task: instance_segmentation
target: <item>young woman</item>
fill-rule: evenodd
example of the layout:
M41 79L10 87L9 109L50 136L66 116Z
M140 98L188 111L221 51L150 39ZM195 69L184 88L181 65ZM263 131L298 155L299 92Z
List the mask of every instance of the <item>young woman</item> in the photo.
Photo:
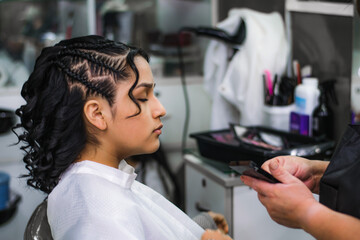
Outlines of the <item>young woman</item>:
M122 159L134 155L155 152L159 146L159 137L162 128L161 117L165 115L165 110L154 94L154 81L148 62L148 56L141 50L97 36L88 36L62 41L53 47L45 48L38 58L33 72L24 85L21 94L27 102L16 111L22 122L17 126L25 129L18 139L26 144L22 148L25 152L24 161L29 172L28 184L49 194L47 215L51 230L54 239L199 239L205 231L180 210L156 192L136 181L134 170Z

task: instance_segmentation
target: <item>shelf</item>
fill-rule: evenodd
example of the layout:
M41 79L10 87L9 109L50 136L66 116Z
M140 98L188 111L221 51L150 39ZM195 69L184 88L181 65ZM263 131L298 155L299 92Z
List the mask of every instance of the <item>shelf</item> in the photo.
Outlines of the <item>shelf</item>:
M353 17L354 15L354 8L352 3L337 3L329 2L309 1L287 0L285 5L286 11L294 12L311 13L318 14L331 15L338 16Z
M18 87L16 86L12 86L10 87L0 87L0 95L1 97L8 96L12 96L17 95L15 96L19 95L20 96L22 86Z
M180 85L181 83L181 81L180 76L162 76L160 77L155 77L155 80L157 84L162 85ZM186 76L186 81L187 85L198 84L202 84L203 82L203 76L197 75L188 75L190 76Z

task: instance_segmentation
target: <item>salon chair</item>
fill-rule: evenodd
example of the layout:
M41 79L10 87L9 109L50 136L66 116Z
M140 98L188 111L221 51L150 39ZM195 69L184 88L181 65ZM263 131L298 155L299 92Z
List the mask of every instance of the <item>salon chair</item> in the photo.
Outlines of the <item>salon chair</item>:
M46 199L41 203L39 204L33 213L28 222L24 233L24 240L53 240L51 233L51 230L48 222L47 215L47 199Z

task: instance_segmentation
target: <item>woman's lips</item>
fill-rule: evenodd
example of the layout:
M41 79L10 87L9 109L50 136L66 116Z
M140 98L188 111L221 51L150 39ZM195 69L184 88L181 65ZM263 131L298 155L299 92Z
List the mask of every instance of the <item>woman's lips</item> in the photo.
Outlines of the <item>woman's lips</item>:
M153 131L155 133L159 135L162 133L162 130L161 130L163 126L164 125L161 125Z

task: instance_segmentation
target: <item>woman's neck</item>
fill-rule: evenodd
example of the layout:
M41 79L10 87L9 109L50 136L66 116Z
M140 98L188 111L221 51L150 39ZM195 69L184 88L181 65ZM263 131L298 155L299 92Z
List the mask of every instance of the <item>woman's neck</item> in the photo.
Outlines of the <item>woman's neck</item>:
M100 146L96 146L92 144L86 144L85 148L82 150L76 162L80 162L86 160L92 161L112 167L117 168L122 158L119 158L106 149L105 149Z

